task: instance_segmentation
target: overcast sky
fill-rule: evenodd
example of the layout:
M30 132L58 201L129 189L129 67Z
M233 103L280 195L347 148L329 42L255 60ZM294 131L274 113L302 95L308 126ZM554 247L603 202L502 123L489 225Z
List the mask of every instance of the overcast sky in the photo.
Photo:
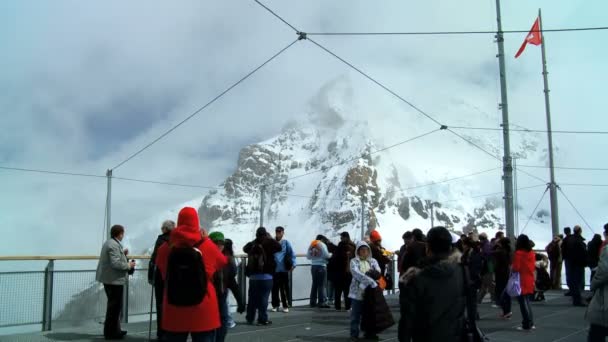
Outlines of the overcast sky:
M296 38L296 34L253 1L106 1L102 3L75 1L1 1L0 6L0 128L0 166L67 171L101 175L197 109ZM210 107L145 152L114 171L115 176L215 186L234 170L240 147L275 136L287 121L302 115L309 100L326 83L345 74L356 80L359 76L309 42L302 40ZM318 37L314 39L368 72L428 112L437 112L456 98L468 99L481 111L499 117L496 48L492 35L460 36ZM0 170L0 226L5 236L0 241L1 254L96 254L101 243L106 180ZM300 30L310 32L347 31L434 31L495 30L495 1L471 1L433 0L421 2L397 1L314 1L270 1L264 2ZM608 120L604 107L608 31L546 33L554 129L608 130ZM545 127L539 47L530 46L519 60L512 59L526 34L506 35L507 65L511 122L539 130ZM516 0L503 3L503 30L529 30L539 7L543 9L544 29L607 26L608 3L604 0ZM158 212L205 193L200 189L174 188L114 180L113 223L138 223ZM605 157L608 144L606 135L555 135L557 166L608 167ZM608 187L563 187L565 192L596 230L607 220ZM558 182L606 184L606 172L557 171ZM374 84L366 83L370 90L369 107L396 100L378 92ZM581 222L562 198L562 226ZM525 203L533 206L543 192L523 193ZM532 173L547 180L548 170L528 169ZM404 127L403 136L394 136L392 142L410 136ZM473 149L469 158L481 158Z

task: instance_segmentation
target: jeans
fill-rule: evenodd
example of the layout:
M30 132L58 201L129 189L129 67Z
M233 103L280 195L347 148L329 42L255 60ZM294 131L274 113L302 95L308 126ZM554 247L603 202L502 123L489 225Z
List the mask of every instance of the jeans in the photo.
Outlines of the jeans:
M482 280L481 287L478 294L477 303L481 304L483 300L487 293L490 293L491 299L492 302L496 301L494 290L494 273L486 273L486 274L482 276Z
M512 301L511 297L507 294L507 292L503 290L503 291L499 298L497 303L502 308L503 316L512 312Z
M335 282L331 280L328 279L326 285L326 292L327 298L329 302L333 302L334 300L335 292Z
M345 309L348 310L351 308L351 299L347 296L349 296L350 284L352 280L352 276L350 273L346 273L339 276L339 277L335 283L335 310L341 310L341 298L343 293L344 295Z
M288 302L289 275L287 272L279 272L274 274L273 278L272 297L272 308L278 308L281 303L284 309L289 307Z
M227 334L229 321L230 317L229 314L227 297L228 293L226 290L224 293L218 293L218 300L219 310L221 325L216 331L215 342L224 342Z
M530 304L530 300L529 295L521 295L517 297L520 307L522 318L522 329L529 330L534 325L533 320L533 315Z
M104 332L103 330L104 337L115 337L121 335L120 315L123 302L123 293L124 285L119 285L103 284L107 299L107 306L104 324Z
M165 335L167 341L172 342L186 342L189 334L192 338L192 342L215 342L216 332L214 329L213 331L201 332L166 332Z
M566 277L566 284L568 287L568 292L571 292L572 288L571 279L571 267L572 269L570 262L566 260L564 260L565 273Z
M226 299L226 306L228 307L227 318L227 326L231 326L236 323L235 322L229 309L230 306L228 305L230 304L229 300L229 296L227 294Z
M258 314L258 322L263 323L268 321L267 306L268 308L268 301L273 284L273 280L254 280L250 279L248 293L249 301L247 308L246 320L248 323L252 323L256 316L256 310Z
M581 293L584 288L584 272L585 268L583 267L573 265L569 265L568 269L570 274L569 278L569 288L572 295L573 304L581 304L582 302L581 297Z
M350 319L351 317L350 326L350 336L358 338L360 331L360 326L362 317L363 301L359 300L351 299L351 312Z
M310 305L316 307L318 298L318 305L326 305L327 299L325 289L327 275L325 266L313 265L311 267L312 283L310 297Z
M591 324L589 329L587 342L605 342L606 337L608 337L608 327L605 327L597 325Z

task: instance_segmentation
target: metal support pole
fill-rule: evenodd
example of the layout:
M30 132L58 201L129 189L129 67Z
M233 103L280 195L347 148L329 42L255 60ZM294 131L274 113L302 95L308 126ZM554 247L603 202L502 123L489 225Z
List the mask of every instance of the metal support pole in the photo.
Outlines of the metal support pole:
M108 169L106 174L107 178L107 188L106 209L106 234L107 240L111 238L110 234L111 224L111 198L112 170Z
M121 322L126 324L127 322L128 324L129 306L129 280L127 275L127 280L123 288L123 304L121 310Z
M361 199L361 240L359 241L363 241L364 240L365 232L364 224L365 220L365 203L363 197Z
M246 268L246 262L247 258L245 257L240 257L241 261L239 266L237 269L237 275L240 293L242 299L245 304L247 304L248 300L247 295L247 280L245 272Z
M262 185L260 191L261 191L260 198L260 214L259 212L260 219L259 226L262 227L264 226L264 212L265 192L265 185Z
M512 160L510 150L509 121L508 112L507 86L504 47L504 38L502 28L500 0L496 0L497 26L497 30L496 39L498 47L499 70L501 90L501 102L499 106L502 110L502 121L504 149L503 154L503 172L506 228L508 238L514 239L514 213L513 190L513 173Z
M287 291L288 299L288 306L291 307L293 306L293 271L289 271L288 274L288 287Z
M42 331L50 331L52 327L52 313L53 295L54 261L49 259L47 266L45 267L44 286L43 308L42 327Z
M539 22L539 26L541 33L541 42L542 62L544 86L544 93L546 113L546 117L548 140L548 146L550 169L550 198L551 210L552 232L553 236L559 235L559 221L557 191L557 185L555 181L553 148L552 135L552 130L550 108L548 76L545 47L545 37L542 31L542 21L541 10L540 8L538 14Z
M517 159L513 158L514 181L514 203L515 221L514 219L515 225L515 235L519 236L519 213L518 202L519 198L518 193L518 186L517 165Z

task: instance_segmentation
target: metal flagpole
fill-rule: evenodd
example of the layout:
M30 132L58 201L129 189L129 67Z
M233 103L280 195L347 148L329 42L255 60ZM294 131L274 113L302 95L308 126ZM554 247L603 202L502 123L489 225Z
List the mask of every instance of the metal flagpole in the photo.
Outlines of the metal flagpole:
M550 108L549 93L545 46L545 37L542 31L542 22L541 9L539 9L538 15L541 38L542 64L543 71L542 71L544 82L544 91L546 114L548 141L548 145L550 169L550 182L549 186L550 190L551 215L552 227L552 234L554 236L559 234L559 217L558 208L557 189L557 185L555 181L553 148L552 135Z
M106 174L107 178L107 188L106 209L106 236L109 240L110 236L111 224L111 188L112 170L108 169Z
M507 89L505 60L504 47L504 39L503 35L501 17L500 0L496 0L497 26L497 30L496 39L498 47L498 53L501 93L501 102L499 106L502 110L502 121L504 148L503 157L503 172L506 228L508 238L514 239L514 212L513 189L513 171L512 160L510 150L509 122L508 113Z

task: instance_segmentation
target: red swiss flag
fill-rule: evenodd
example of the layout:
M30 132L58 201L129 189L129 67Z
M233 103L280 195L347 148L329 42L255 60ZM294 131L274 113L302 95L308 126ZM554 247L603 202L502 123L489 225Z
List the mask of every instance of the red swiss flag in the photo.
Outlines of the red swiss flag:
M517 58L522 54L525 49L527 44L529 43L535 45L540 45L542 42L542 35L540 31L540 25L539 18L537 18L532 27L530 31L526 37L520 48L515 56L515 58Z

